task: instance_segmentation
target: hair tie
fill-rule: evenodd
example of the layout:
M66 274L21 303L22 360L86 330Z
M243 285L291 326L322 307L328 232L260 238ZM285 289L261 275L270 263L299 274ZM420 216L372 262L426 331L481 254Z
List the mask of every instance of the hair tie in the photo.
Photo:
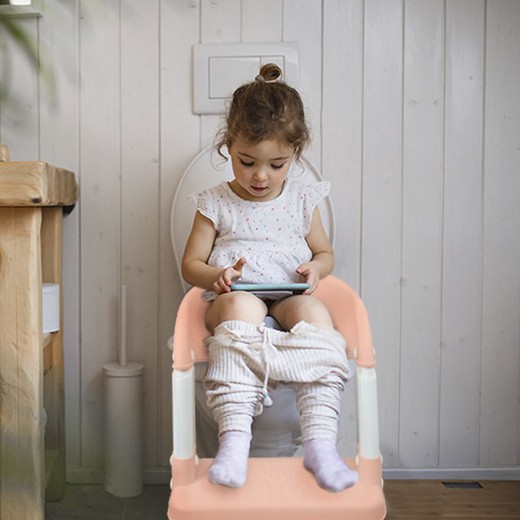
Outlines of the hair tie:
M265 79L265 77L259 74L255 78L255 80L264 83L274 83L278 82L279 78L278 77L273 79Z

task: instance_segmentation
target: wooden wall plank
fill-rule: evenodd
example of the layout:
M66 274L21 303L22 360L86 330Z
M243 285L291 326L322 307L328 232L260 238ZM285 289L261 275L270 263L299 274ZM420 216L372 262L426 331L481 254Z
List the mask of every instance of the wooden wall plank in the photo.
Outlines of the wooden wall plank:
M201 25L200 29L201 43L232 42L239 42L241 37L241 0L201 0Z
M103 364L114 361L118 338L118 300L120 285L121 214L120 207L121 174L120 53L120 19L119 4L106 0L95 3L81 3L80 47L81 79L80 127L81 137L80 161L81 175L80 191L81 197L81 303L81 469L103 469L104 422L103 418L104 388L102 370Z
M361 281L361 294L369 313L380 372L378 378L380 402L381 446L386 466L399 466L398 439L399 417L399 386L400 370L399 361L400 329L401 236L402 144L402 46L403 6L401 0L365 0L364 26L363 145Z
M168 461L172 451L171 375L172 355L166 347L166 341L172 335L176 312L183 293L175 265L170 237L170 211L176 185L185 169L191 160L199 151L200 126L200 117L192 114L192 83L185 80L186 71L191 70L191 46L199 41L200 8L192 6L190 2L173 2L162 0L161 5L160 32L161 36L160 45L161 64L160 87L160 140L161 144L160 167L159 280L159 341L161 389L160 397L161 423L160 451L161 455L161 465L169 467Z
M438 448L440 353L441 268L443 159L443 83L444 5L436 0L426 1L405 2L403 125L403 220L401 349L400 430L400 462L408 467L431 467L437 464ZM417 388L423 388L424 392L417 392Z
M0 142L9 145L11 153L11 160L26 161L39 160L39 105L38 101L39 93L39 85L38 74L17 43L7 36L3 29L0 34L0 43L2 49L0 77L4 88L7 87L8 96L0 102ZM38 18L29 18L17 19L19 29L25 33L33 45L38 49Z
M266 0L259 2L256 0L242 0L242 32L241 41L246 42L274 42L282 40L283 10L283 0Z
M335 273L359 291L360 265L362 176L361 166L362 154L362 118L363 4L361 0L353 2L342 2L338 0L327 0L323 6L323 104L321 121L322 137L322 174L334 184L331 195L334 204L337 239L335 245L336 260ZM356 386L352 383L347 389L343 398L339 445L345 455L355 454L357 442Z
M143 405L145 427L145 467L155 467L159 465L159 424L162 411L159 407L160 380L159 376L158 307L158 278L159 250L158 241L159 219L159 86L159 0L144 3L137 0L127 0L121 4L121 224L121 281L127 288L127 338L128 360L142 363L145 367Z
M133 0L60 3L44 0L44 19L24 21L60 63L58 71L60 107L47 106L48 92L24 60L15 59L14 77L22 89L22 108L0 106L0 137L11 141L13 159L43 159L75 171L80 179L81 202L65 222L64 265L65 331L75 322L70 351L65 347L69 479L83 482L103 479L103 363L114 360L118 334L117 303L121 276L146 296L133 309L132 356L142 356L158 380L147 387L147 399L157 402L147 415L152 433L147 439L147 480L167 482L171 449L171 356L164 346L181 293L169 240L169 207L178 179L195 153L212 140L221 118L191 114L191 45L197 42L296 41L300 47L301 68L300 85L312 124L314 143L308 155L333 182L337 216L337 273L360 290L370 315L378 357L382 449L386 468L467 468L518 467L520 462L518 317L519 309L519 166L517 139L520 126L517 88L519 82L519 3L514 1L454 0L408 1L396 0L267 0L207 0L175 2L156 0L139 25L133 17L142 7ZM353 425L349 391L343 423ZM135 245L145 242L153 252L144 260ZM349 448L351 437L341 439L340 448ZM149 57L148 75L138 76ZM140 191L148 204L137 204ZM479 268L482 272L482 301L480 291ZM479 182L484 155L483 184ZM484 153L478 138L483 131ZM130 225L137 230L134 244ZM481 363L477 346L482 341ZM445 175L442 179L443 144ZM446 37L446 62L442 43Z
M240 42L241 34L241 4L240 0L219 0L218 2L207 0L201 0L201 6L200 39L201 43ZM200 115L201 124L200 148L214 144L216 135L222 124L222 115Z
M79 148L80 144L79 127L79 63L78 59L79 45L79 0L63 3L42 4L42 17L40 21L40 38L48 56L53 58L51 63L56 81L56 91L48 92L50 87L43 83L40 94L40 138L41 158L49 163L63 167L75 173L76 181L79 182ZM80 463L80 419L81 415L80 394L80 322L79 298L80 290L80 208L78 204L73 212L63 218L63 270L62 274L63 292L63 331L65 375L66 453L68 467L78 467Z
M484 47L485 1L448 1L446 16L446 55L444 165L444 197L442 307L442 336L440 402L440 440L439 465L446 467L466 467L478 464L479 423L480 405L479 393L480 373L482 279L482 170Z
M341 240L337 240L335 246L336 262L335 273L359 291L360 284L362 167L363 45L363 24L364 20L363 5L361 0L345 3L338 0L329 0L324 3L323 54L323 106L320 124L322 132L322 174L333 183L334 188L331 195L334 203L337 233Z
M484 466L492 465L513 464L518 460L518 394L520 351L518 342L520 337L519 305L520 283L520 156L519 152L520 104L517 87L520 83L520 68L518 60L520 53L520 3L513 1L487 2L485 131L484 140L484 211L483 234L484 246L483 267L482 376L481 388L480 443L480 464Z
M322 106L322 13L321 0L307 0L303 2L296 0L284 0L283 25L283 40L287 42L298 42L299 54L299 83L298 88L306 110L306 116L310 122L312 142L310 147L306 152L306 157L321 171L321 137L320 118Z

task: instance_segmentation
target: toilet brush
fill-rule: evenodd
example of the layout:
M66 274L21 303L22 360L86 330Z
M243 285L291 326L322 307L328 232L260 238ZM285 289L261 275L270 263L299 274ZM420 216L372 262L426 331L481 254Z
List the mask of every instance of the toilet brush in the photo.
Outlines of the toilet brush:
M143 458L144 454L143 437L143 406L142 402L144 365L127 361L126 342L126 286L122 286L120 298L120 323L118 357L118 363L110 363L103 366L105 389L105 476L104 487L107 492L118 497L132 497L141 494L143 490Z

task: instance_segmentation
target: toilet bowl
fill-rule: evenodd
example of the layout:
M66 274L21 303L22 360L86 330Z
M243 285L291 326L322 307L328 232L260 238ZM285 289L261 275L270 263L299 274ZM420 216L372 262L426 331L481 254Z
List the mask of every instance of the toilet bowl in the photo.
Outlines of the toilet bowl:
M201 151L191 162L180 179L172 204L170 232L175 261L183 291L185 292L191 287L182 279L181 262L184 248L192 226L195 210L193 203L188 199L188 195L233 178L230 159L226 161L212 146ZM301 444L301 436L294 389L288 385L280 384L270 392L274 404L254 419L252 429L253 436L250 455L254 457L276 457L297 455ZM207 367L207 363L197 363L195 367L195 382L197 449L198 457L214 457L218 447L217 433L218 429L206 400L205 392L202 383ZM293 162L289 174L298 177L303 182L312 183L323 179L316 168L303 156L297 162ZM332 245L334 244L334 214L331 200L329 196L319 204L321 220ZM168 348L172 349L173 338L168 339Z

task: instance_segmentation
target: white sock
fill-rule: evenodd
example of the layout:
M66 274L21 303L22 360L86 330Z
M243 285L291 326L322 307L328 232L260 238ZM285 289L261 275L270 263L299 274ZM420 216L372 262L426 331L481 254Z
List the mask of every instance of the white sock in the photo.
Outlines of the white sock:
M209 480L214 484L219 484L234 487L240 487L245 483L247 474L247 467L251 438L251 434L240 431L228 431L221 435L219 442L219 449L214 461L209 470L208 475Z
M305 468L313 473L320 487L332 492L338 492L354 485L358 480L358 474L349 468L343 461L337 452L335 442L327 439L312 439L304 443L304 464Z

